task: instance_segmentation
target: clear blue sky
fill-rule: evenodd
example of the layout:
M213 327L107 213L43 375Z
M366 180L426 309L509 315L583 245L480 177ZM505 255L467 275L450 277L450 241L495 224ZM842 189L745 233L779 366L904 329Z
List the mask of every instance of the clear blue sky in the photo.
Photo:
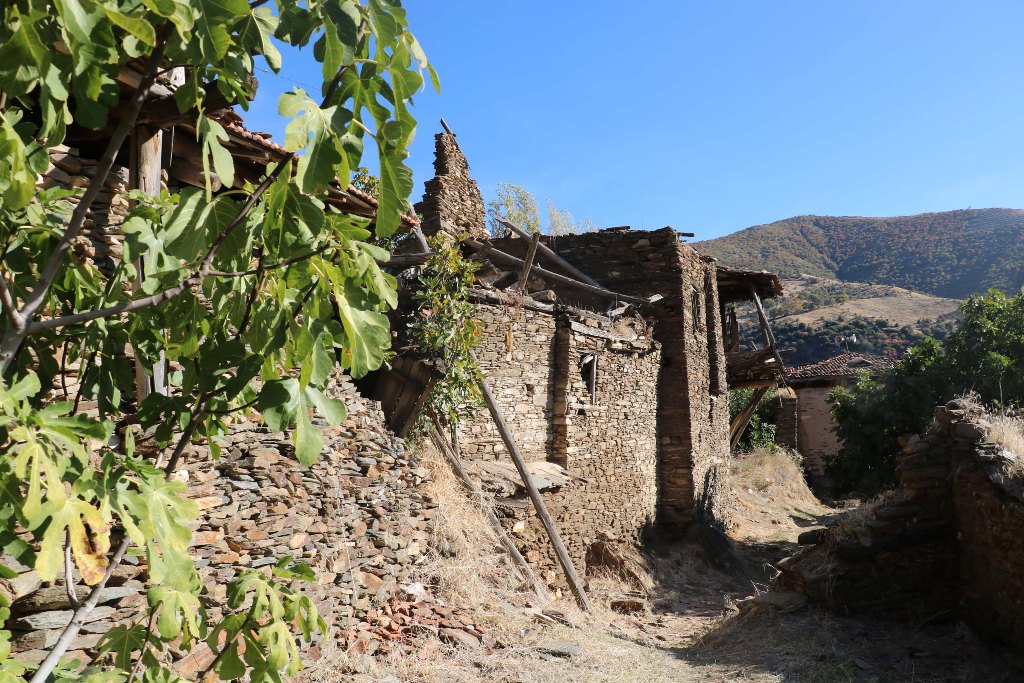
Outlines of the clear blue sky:
M442 94L428 90L417 97L415 111L421 126L410 157L416 176L415 202L432 173L433 139L442 115L457 134L486 200L501 180L526 186L543 205L548 197L580 220L590 216L599 227L627 224L648 229L671 225L706 239L753 225L802 214L887 216L972 207L1024 207L1024 1L887 0L571 1L407 0L411 25L442 78ZM261 72L261 92L246 118L252 128L282 135L284 122L276 121L276 96L295 84ZM300 82L316 82L311 59L287 59L283 76Z

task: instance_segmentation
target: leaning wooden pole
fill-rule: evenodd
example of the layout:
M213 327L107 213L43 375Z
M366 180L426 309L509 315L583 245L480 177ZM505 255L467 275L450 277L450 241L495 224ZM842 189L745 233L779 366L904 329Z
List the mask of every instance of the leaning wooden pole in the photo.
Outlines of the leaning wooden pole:
M480 377L479 384L484 400L508 451L525 485L527 492L531 499L550 539L570 587L581 609L591 612L591 607L581 581L562 541L554 521L549 514L538 489L530 476L524 460L500 409L485 379Z
M546 590L510 538L493 511L484 503L483 494L465 469L459 457L444 437L440 422L433 410L429 410L434 429L430 431L432 439L439 450L444 455L452 469L461 481L466 489L478 503L483 511L488 522L502 546L510 557L514 565L526 580L530 582L538 597L547 600L549 597Z
M660 294L649 298L645 298L617 293L599 286L594 286L534 265L533 272L547 280L560 283L577 289L595 294L611 300L622 301L641 305L651 303L661 298ZM494 248L493 244L481 242L472 238L468 238L462 242L475 252L479 258L485 257L521 268L525 265L525 261L516 257Z
M600 287L602 286L595 280L574 266L552 249L541 243L539 246L539 250L558 264L565 270L580 280L593 286ZM523 239L530 239L530 235L519 227L508 221L498 219L499 223Z

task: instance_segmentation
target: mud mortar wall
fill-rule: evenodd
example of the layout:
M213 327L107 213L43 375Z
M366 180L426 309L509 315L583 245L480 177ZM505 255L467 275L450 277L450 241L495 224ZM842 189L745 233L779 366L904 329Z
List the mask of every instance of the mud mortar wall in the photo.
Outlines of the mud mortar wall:
M1006 476L1006 464L1019 458L985 442L985 419L980 410L958 399L936 409L934 426L924 435L906 438L897 465L900 487L856 519L843 522L825 532L815 545L782 562L777 586L798 589L812 598L841 609L918 620L960 618L980 632L1024 649L1024 486Z

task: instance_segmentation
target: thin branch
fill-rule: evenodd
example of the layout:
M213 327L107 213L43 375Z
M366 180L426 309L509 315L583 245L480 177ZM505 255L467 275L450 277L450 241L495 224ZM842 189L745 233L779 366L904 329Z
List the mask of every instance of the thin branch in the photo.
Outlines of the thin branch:
M150 642L156 621L157 613L157 609L151 609L149 623L147 627L146 636L138 659L134 665L131 671L128 679L128 683L132 683L135 678L144 659L145 654Z
M259 400L258 397L239 406L226 409L207 409L206 412L211 415L228 415L243 410L247 409L257 404Z
M251 621L256 607L255 600L246 617L238 631L227 641L210 664L202 671L197 680L204 681L208 673L210 673L227 652L229 647L233 646L240 636L246 629Z
M200 422L205 415L210 401L213 397L213 392L205 392L199 399L187 425L182 434L164 469L165 474L169 475L173 473L177 466L179 460ZM160 466L159 461L157 466Z
M73 578L73 567L70 537L70 531L66 531L65 536L64 569L65 567L65 587L71 609L78 609L80 606Z
M248 295L242 321L240 323L235 338L239 340L247 328L250 321L254 304L259 291L262 287L264 281L263 260L263 248L261 245L258 249L258 258L257 277Z
M82 229L87 213L106 182L118 152L133 127L162 61L171 24L167 21L161 29L156 45L148 60L140 84L130 100L126 113L112 135L102 156L92 179L73 212L67 229L41 271L39 278L20 311L21 321L13 321L12 328L7 331L0 342L0 373L6 372L30 328L27 324L42 305L73 242Z
M260 266L256 268L244 271L227 272L210 270L209 275L220 277L239 277L258 274L262 271L278 269L304 261L323 253L336 245L332 243L328 243L315 251L282 261L273 264Z
M31 679L29 683L44 683L85 623L89 615L95 608L99 602L101 593L121 560L130 543L130 537L126 535L115 551L100 582L93 587L84 603L76 609L71 621L64 629L56 642Z
M24 318L19 311L12 295L7 285L5 274L0 271L0 301L7 316L11 323L11 328L24 327Z

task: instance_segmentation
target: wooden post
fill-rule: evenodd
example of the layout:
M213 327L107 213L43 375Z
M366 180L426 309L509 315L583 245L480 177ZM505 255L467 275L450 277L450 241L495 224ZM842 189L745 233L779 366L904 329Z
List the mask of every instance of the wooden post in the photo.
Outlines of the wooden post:
M581 609L591 612L591 607L581 581L562 541L556 525L548 512L538 489L530 476L524 460L517 446L513 436L493 395L485 379L481 377L479 381L480 388L489 411L520 475L531 499L550 539L569 585Z
M442 119L441 117L440 122L444 130L447 134L454 135L453 131L450 128L443 117Z
M416 238L423 252L429 252L431 251L426 239L420 227L416 226L413 230L415 238Z
M517 569L522 574L516 578L529 580L536 594L541 598L547 600L550 596L508 535L493 511L484 502L483 494L465 469L458 455L453 449L449 449L449 444L443 436L444 431L435 412L431 408L429 412L434 428L431 432L431 436L435 444L448 461L452 469L462 482L464 486L480 506L499 541L512 560L514 565L513 570Z
M578 269L554 251L542 243L539 246L540 251L552 259L568 272L584 282L593 286L600 287L601 285L595 280ZM530 235L510 222L500 219L499 222L515 234L524 239L530 239Z
M754 284L748 281L748 286L758 314L762 335L767 346L773 353L779 365L780 373L784 366L783 360L777 348L776 342L765 313L761 299Z
M533 271L547 280L556 282L609 299L638 304L648 304L662 298L659 294L647 299L634 296L620 294L599 286L595 286L534 266ZM521 267L525 264L523 260L494 248L491 243L483 243L468 237L463 243L483 257L485 253L488 258Z
M518 289L525 291L526 286L536 253L541 235L539 232L533 234L532 240L528 250L523 268L517 285Z
M130 184L134 188L151 195L159 195L161 188L161 170L163 135L162 131L140 126L135 128L131 141L130 168ZM164 355L161 351L159 362L151 368L146 368L136 359L135 365L136 385L136 397L138 405L151 393L167 394ZM144 271L144 258L140 257L135 265L139 274L136 284L136 289Z

